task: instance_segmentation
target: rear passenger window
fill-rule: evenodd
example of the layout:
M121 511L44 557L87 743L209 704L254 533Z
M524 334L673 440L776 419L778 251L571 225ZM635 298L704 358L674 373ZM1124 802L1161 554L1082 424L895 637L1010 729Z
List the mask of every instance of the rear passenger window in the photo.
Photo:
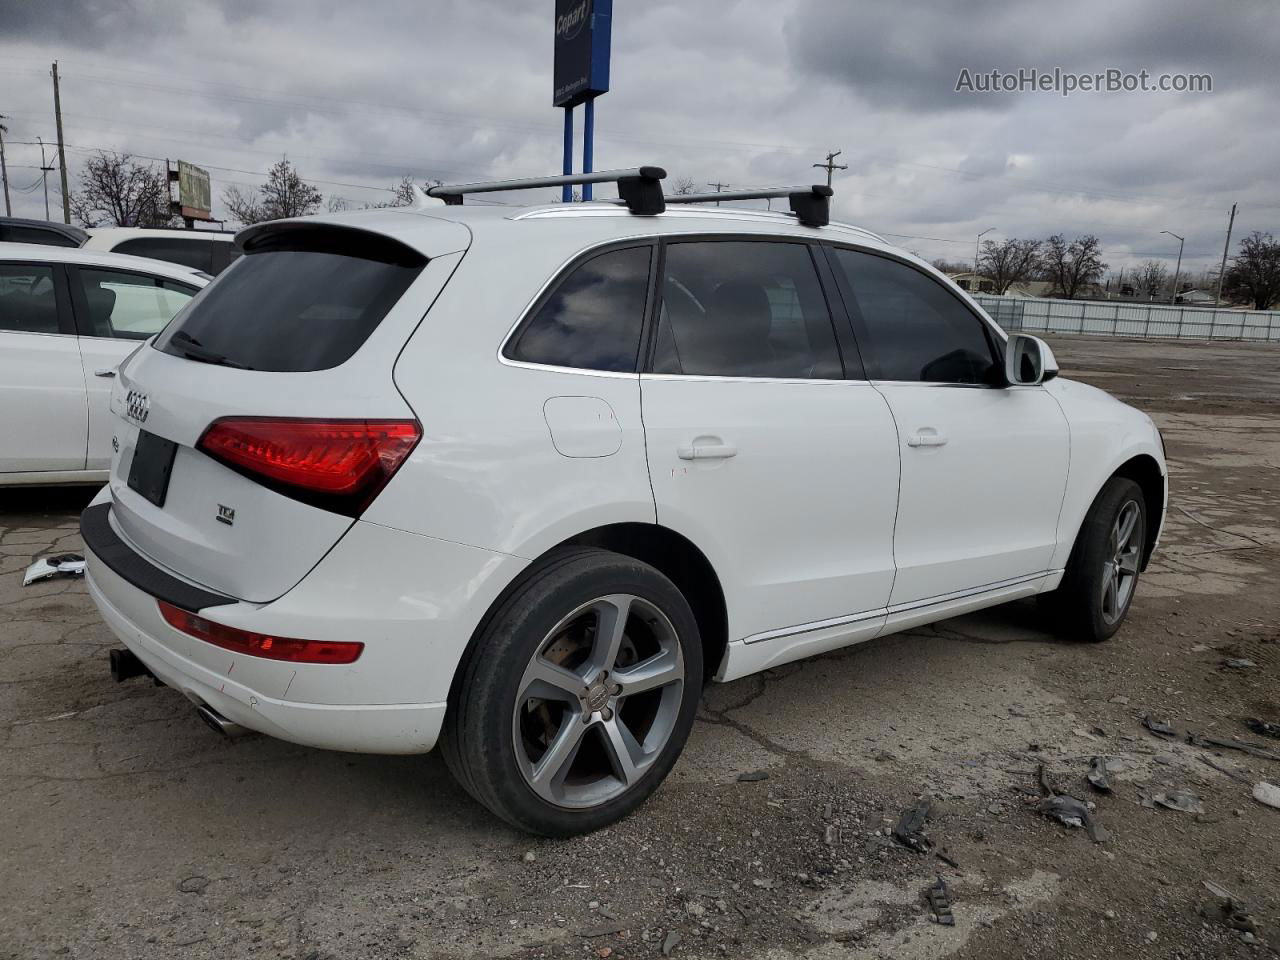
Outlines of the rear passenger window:
M510 359L532 363L613 372L633 372L636 368L650 271L651 247L645 246L616 250L596 256L574 269L558 286L519 333L507 354Z
M839 248L834 253L852 291L855 322L860 318L860 335L870 342L861 344L865 359L870 359L878 369L879 380L978 384L995 382L997 367L984 323L941 284L910 266L881 256Z
M144 237L129 239L117 244L112 248L113 252L161 260L179 264L209 273L213 273L212 253L213 241L194 237L190 238L176 236L172 238L166 237Z
M80 331L86 335L119 339L144 340L158 333L195 293L194 289L166 282L145 275L81 267L78 271L87 313L87 328Z
M0 263L0 331L50 334L59 332L54 272L51 266L16 263Z
M836 379L842 377L842 366L829 313L809 250L804 244L763 242L709 241L671 243L666 252L662 300L653 368L655 373L719 376L803 379Z

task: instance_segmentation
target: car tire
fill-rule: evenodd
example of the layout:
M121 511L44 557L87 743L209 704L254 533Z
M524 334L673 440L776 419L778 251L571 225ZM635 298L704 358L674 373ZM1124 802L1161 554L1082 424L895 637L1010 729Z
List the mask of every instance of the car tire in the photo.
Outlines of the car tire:
M1086 642L1100 642L1111 638L1121 627L1135 594L1145 549L1147 522L1145 498L1139 485L1128 478L1112 477L1094 500L1080 529L1059 588L1041 599L1052 626L1065 637Z
M470 794L511 825L532 833L560 837L590 832L612 824L642 804L667 775L680 755L694 721L703 680L702 647L695 616L678 588L658 570L633 558L601 549L576 548L552 557L516 584L483 621L457 672L442 734L442 750L451 773Z

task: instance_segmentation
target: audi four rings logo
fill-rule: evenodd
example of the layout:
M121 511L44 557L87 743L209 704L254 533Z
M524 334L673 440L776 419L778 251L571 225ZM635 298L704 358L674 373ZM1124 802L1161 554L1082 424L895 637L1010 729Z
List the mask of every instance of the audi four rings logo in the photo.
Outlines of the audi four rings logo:
M149 415L150 405L149 397L143 392L131 390L127 393L126 404L126 412L129 418L140 424L145 423Z
M577 36L587 21L588 17L589 0L582 0L582 2L565 14L557 18L555 33L557 39L570 40Z

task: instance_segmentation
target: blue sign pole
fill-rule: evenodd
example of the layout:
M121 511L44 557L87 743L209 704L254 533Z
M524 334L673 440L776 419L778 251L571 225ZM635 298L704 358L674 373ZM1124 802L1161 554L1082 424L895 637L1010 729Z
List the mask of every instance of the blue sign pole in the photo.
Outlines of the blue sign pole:
M585 100L583 163L583 173L593 173L594 104L594 97ZM583 185L582 197L584 201L592 201L592 185L588 183Z
M566 176L572 174L573 128L573 106L565 106L564 114L563 172ZM569 204L572 200L572 190L571 185L565 184L562 188L562 202Z

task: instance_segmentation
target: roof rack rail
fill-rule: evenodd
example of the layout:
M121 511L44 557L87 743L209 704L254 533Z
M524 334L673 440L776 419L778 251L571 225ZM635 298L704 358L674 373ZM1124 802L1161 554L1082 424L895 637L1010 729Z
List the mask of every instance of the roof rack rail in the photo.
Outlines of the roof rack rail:
M426 191L427 195L444 200L447 205L461 205L466 194L545 188L579 184L617 182L620 199L633 214L654 215L664 212L665 206L661 182L666 176L665 169L655 166L642 166L635 168L557 176L434 186Z
M816 184L808 186L796 186L757 190L726 191L715 193L685 194L666 197L666 203L685 204L788 197L791 210L803 225L818 227L829 225L830 198L833 194L832 188L826 185Z

